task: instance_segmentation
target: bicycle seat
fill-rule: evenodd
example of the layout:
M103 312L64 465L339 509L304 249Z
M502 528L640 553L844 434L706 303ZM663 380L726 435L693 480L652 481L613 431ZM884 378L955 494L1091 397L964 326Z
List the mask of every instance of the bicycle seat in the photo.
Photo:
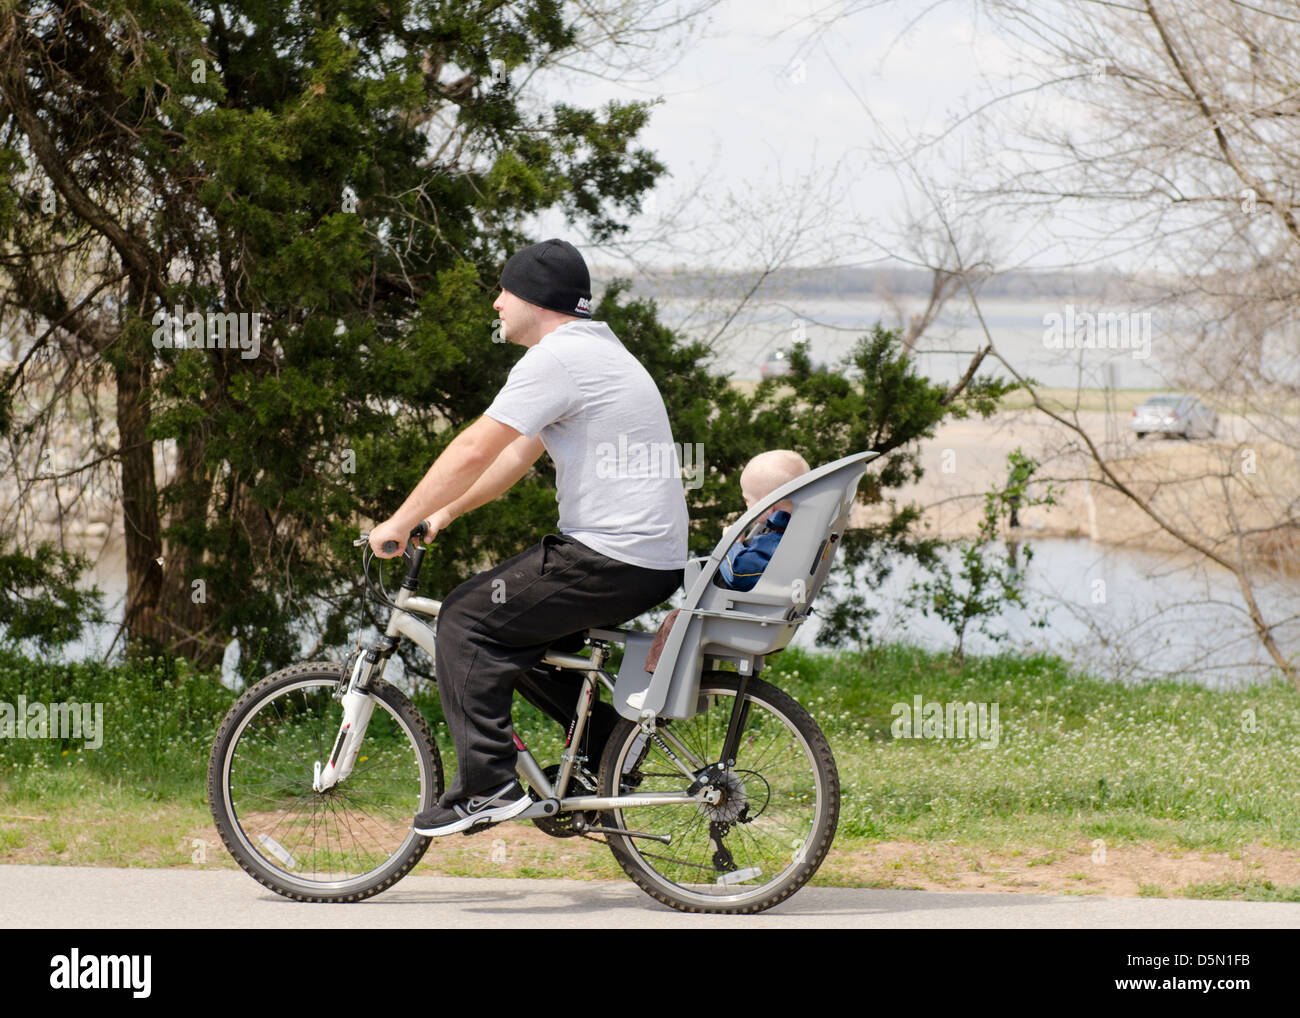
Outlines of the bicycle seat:
M784 648L807 616L828 574L868 463L881 454L866 450L820 466L778 488L745 512L725 533L709 556L690 559L685 567L685 598L652 674L644 666L654 633L626 633L626 651L618 673L614 699L619 714L634 721L646 716L685 719L694 715L705 658L732 661L743 675L761 670L764 656ZM790 521L766 568L751 591L736 591L714 584L714 578L730 547L773 505L788 498L793 504Z

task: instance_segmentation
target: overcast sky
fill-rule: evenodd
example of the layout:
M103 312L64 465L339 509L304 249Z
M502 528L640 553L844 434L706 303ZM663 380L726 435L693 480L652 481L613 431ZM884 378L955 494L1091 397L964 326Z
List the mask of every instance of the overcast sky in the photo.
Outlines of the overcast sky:
M655 264L692 261L725 234L734 240L724 253L706 255L711 263L753 264L766 256L761 248L779 245L780 220L802 222L798 261L815 265L831 253L836 263L871 264L898 246L889 240L908 208L921 212L929 204L907 170L882 165L906 140L938 132L979 99L1016 81L1017 56L971 3L935 4L897 4L833 19L838 3L725 0L714 9L704 29L685 41L676 64L647 82L611 82L580 74L548 80L549 96L592 106L613 98L662 99L641 139L669 169L649 209L651 220L673 209L684 194L699 193L685 208L684 225L671 245L638 251L641 260ZM943 145L929 149L915 166L935 190L957 181L970 159L970 133L957 132ZM1010 223L997 224L1017 263L1048 267L1057 259L1033 234L1018 237ZM754 229L719 227L719 218L739 213ZM799 196L812 197L811 208L798 208Z

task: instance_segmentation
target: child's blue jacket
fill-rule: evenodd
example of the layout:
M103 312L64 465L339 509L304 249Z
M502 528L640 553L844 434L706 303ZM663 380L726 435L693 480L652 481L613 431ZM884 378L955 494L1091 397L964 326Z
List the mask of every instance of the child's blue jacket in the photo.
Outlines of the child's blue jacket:
M716 575L720 586L740 591L751 590L768 564L789 522L790 513L786 511L777 511L770 516L761 530L747 542L736 542L728 552Z

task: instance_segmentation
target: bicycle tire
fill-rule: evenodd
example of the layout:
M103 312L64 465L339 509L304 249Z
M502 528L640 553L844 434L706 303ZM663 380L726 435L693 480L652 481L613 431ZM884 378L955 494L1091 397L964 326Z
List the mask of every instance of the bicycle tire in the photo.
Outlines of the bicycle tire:
M443 772L439 752L424 716L400 690L377 678L369 687L377 702L356 767L345 782L321 794L312 790L314 761L327 759L341 722L342 704L333 697L342 679L341 666L327 662L293 664L250 687L229 710L215 737L208 768L209 806L222 841L240 866L262 884L289 899L307 902L354 902L373 896L391 886L413 868L427 849L430 840L411 829L414 814L435 804L443 789Z
M784 691L761 679L750 678L747 685L748 718L723 801L711 807L695 804L614 809L602 813L603 826L674 837L670 845L616 834L606 834L611 851L625 873L651 897L679 911L724 914L751 914L767 910L795 893L814 875L828 852L837 827L840 797L838 773L828 741L809 713ZM684 791L689 783L655 740L638 747L639 725L622 718L607 742L598 777L603 796L648 791ZM701 677L700 696L704 709L688 720L662 722L656 732L672 748L663 734L669 731L705 765L717 763L739 685L736 673L709 671ZM726 845L728 857L719 861L719 844ZM761 883L750 883L769 872L773 874ZM683 878L706 875L711 882ZM720 824L715 840L713 823Z

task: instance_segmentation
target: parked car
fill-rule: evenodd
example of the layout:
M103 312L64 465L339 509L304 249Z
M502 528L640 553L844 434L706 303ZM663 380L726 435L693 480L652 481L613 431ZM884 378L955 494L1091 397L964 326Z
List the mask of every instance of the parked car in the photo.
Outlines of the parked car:
M761 377L764 379L789 376L793 370L790 358L792 352L788 349L776 349L765 359L760 368ZM813 361L811 365L812 372L821 373L828 371L825 363Z
M1130 424L1139 441L1149 433L1160 433L1177 435L1186 439L1215 436L1218 425L1218 414L1197 398L1187 394L1170 394L1152 397L1133 411Z

